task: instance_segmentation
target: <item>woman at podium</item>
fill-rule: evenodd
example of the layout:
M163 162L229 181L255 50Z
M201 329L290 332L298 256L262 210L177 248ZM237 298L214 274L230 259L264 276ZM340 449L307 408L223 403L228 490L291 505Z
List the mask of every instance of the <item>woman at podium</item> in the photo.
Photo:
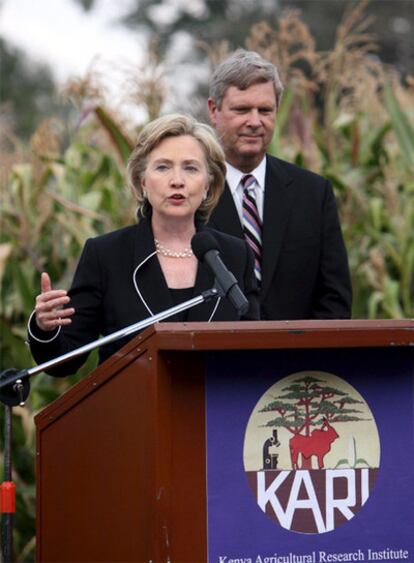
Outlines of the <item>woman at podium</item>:
M54 288L46 271L41 274L41 293L37 296L35 309L30 318L28 327L29 341L33 356L38 363L49 360L160 312L200 294L214 285L214 276L205 264L198 261L191 248L191 241L196 232L205 231L212 235L220 248L221 259L236 278L240 288L248 298L249 308L243 318L254 320L259 318L256 280L253 267L253 256L247 243L237 238L215 231L204 226L223 191L225 172L224 154L211 128L188 116L176 114L162 117L148 124L141 132L128 163L128 182L137 201L137 224L86 241L69 291ZM216 298L167 319L171 321L237 321L242 317L227 299ZM74 373L87 358L81 356L52 369L49 373L59 376ZM127 342L125 338L99 348L99 361L103 361Z

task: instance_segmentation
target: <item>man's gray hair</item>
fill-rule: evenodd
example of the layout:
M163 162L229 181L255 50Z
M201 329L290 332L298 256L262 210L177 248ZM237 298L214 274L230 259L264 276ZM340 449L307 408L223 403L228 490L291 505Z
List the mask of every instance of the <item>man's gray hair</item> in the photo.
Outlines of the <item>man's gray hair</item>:
M273 82L276 98L277 108L283 92L283 86L277 68L270 62L261 57L257 52L238 49L235 52L217 66L211 78L209 95L217 107L220 108L226 91L230 86L234 86L241 90L245 90L251 86L260 83Z

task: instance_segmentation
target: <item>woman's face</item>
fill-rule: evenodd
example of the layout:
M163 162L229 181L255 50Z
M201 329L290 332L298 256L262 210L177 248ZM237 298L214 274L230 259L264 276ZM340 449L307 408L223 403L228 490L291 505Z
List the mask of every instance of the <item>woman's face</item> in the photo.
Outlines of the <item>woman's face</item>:
M209 186L209 178L204 151L198 141L189 135L174 137L169 137L161 141L152 151L149 155L146 169L142 181L142 189L146 191L148 200L152 207L153 220L164 219L189 219L193 220L195 213L201 204Z

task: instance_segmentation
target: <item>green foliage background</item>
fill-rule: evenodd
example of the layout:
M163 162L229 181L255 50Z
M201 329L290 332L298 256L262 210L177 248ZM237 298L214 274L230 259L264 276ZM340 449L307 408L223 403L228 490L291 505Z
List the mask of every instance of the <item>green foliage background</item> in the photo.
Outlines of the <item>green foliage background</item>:
M362 9L357 8L347 14L337 31L335 47L329 52L317 53L310 31L295 13L289 13L279 20L278 29L272 29L264 22L254 25L246 39L246 47L259 51L277 64L287 87L279 111L271 152L330 178L336 191L352 271L354 294L353 318L391 318L414 317L414 81L408 77L404 80L391 68L386 68L373 55L375 45ZM131 223L134 219L134 201L125 186L125 165L136 131L129 130L118 115L104 105L90 78L82 82L71 83L68 93L77 105L79 123L68 131L68 125L51 116L34 132L28 148L9 138L1 153L0 196L1 209L0 256L1 299L0 303L1 369L30 367L32 360L25 344L26 324L38 292L41 271L48 271L56 287L68 287L85 239ZM92 367L95 360L93 356L77 376L55 380L43 374L33 378L31 394L26 406L14 408L14 480L18 488L18 502L15 523L15 548L17 561L34 561L35 538L34 414L61 394ZM161 63L152 46L146 72L134 78L136 99L152 118L161 112L166 92L162 80ZM226 54L228 46L223 43L205 49L213 63Z

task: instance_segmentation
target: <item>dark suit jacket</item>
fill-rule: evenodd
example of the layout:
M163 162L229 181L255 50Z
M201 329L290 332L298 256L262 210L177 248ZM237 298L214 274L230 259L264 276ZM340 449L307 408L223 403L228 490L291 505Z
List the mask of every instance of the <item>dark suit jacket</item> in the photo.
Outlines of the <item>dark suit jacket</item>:
M29 325L29 342L33 356L39 364L95 340L101 335L107 335L171 307L174 305L156 254L150 220L144 219L140 223L87 241L82 253L69 294L71 298L70 306L76 308L71 324L61 330L54 339L54 333L40 331L32 315ZM250 307L245 319L257 320L259 316L256 282L253 271L253 257L245 242L207 228L219 242L222 260L234 274L250 303ZM187 321L231 321L241 319L233 306L225 299L214 299L196 306L188 311ZM194 291L194 297L214 285L214 276L204 264L199 263ZM51 375L67 375L75 372L86 359L83 355L50 371ZM111 355L133 336L101 347L99 353L101 362ZM168 321L175 321L176 317L170 317ZM44 343L38 340L51 340Z
M273 157L267 155L262 241L263 248L262 261L262 286L260 292L261 318L267 320L302 319L338 319L351 317L351 285L347 257L340 226L335 199L330 183L320 176ZM226 184L225 191L211 217L209 226L235 236L243 237L242 228L230 190Z

